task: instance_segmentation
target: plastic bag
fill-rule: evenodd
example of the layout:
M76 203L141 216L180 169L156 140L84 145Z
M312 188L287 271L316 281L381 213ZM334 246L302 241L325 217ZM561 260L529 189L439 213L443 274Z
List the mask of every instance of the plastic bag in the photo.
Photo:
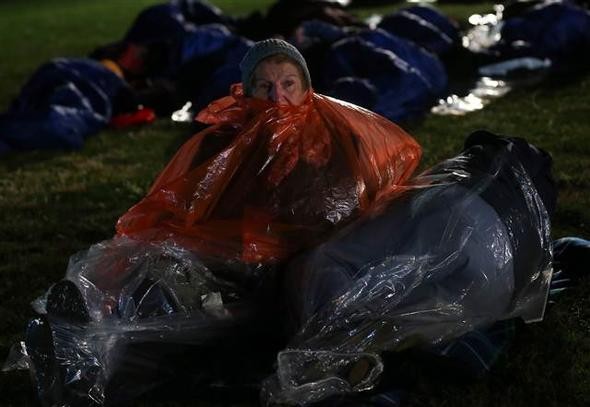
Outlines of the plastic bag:
M427 349L450 341L474 329L488 326L501 319L521 318L529 322L541 320L544 312L552 270L549 216L555 205L556 190L550 178L550 157L520 139L500 139L481 131L468 139L468 148L463 154L444 162L416 178L410 188L381 211L352 224L325 243L291 262L285 273L286 300L297 329L289 346L277 355L277 373L265 382L263 392L265 402L303 405L339 395L367 390L374 386L383 368L380 353L384 351L399 351L410 347Z
M421 153L419 145L398 126L373 113L353 105L311 92L302 106L278 106L269 102L243 97L240 85L234 85L231 96L216 101L198 115L199 120L215 125L196 135L183 146L159 176L146 197L121 217L117 225L118 234L148 241L160 241L171 239L181 246L207 256L250 264L279 262L297 251L321 242L328 233L364 212L376 201L398 192L417 166Z
M36 308L45 315L29 322L24 343L15 345L3 370L30 369L41 401L48 405L109 405L128 401L181 374L217 378L216 373L223 364L224 354L228 357L241 341L248 341L253 332L266 332L266 312L250 300L253 294L243 295L244 288L215 276L194 253L168 242L152 244L120 237L96 244L71 258L66 275L67 286L75 285L82 301L55 287L64 287L64 280L52 287L47 295L36 301Z

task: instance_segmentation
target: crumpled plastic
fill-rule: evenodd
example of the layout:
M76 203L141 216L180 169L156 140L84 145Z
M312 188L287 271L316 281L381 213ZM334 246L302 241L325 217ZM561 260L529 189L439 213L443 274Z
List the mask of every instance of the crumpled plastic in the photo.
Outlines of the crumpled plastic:
M98 243L71 257L65 279L75 283L83 297L90 319L86 324L70 317L48 312L47 296L36 299L34 306L45 318L50 328L50 339L38 340L39 334L35 329L43 320L33 319L29 324L25 341L14 345L3 371L30 368L41 401L48 405L110 405L128 401L165 382L192 363L208 372L216 369L205 360L212 351L191 353L191 350L216 346L235 338L247 338L249 332L264 322L264 313L242 297L244 288L215 276L210 271L195 254L170 242L152 244L121 237ZM50 340L53 356L40 352L37 344ZM214 354L218 364L220 355Z
M493 78L485 76L478 79L467 95L461 96L453 94L439 100L438 104L431 108L431 113L442 115L462 115L482 109L486 105L495 99L503 96L511 90L511 84L505 81L492 79Z
M409 167L379 167L390 162L381 137L369 137L383 129L379 117L338 101L312 94L303 108L279 108L242 99L238 88L231 97L214 103L199 118L216 124L187 143L164 170L145 199L121 218L118 235L72 257L65 277L79 288L90 316L87 324L47 312L56 366L45 370L37 349L17 344L4 369L30 368L38 383L50 383L49 389L39 390L44 403L112 404L127 401L178 375L195 375L197 379L217 379L237 370L243 354L259 355L252 347L270 348L268 344L287 319L294 335L277 357L276 372L257 377L264 403L308 404L335 396L369 390L376 384L383 368L380 352L442 344L471 330L509 317L535 321L543 317L551 273L550 214L555 207L554 192L548 179L550 158L523 141L500 139L484 134L472 139L465 152L400 185L391 170ZM353 198L361 213L353 223L342 217L342 228L318 242L302 232L297 253L265 236L267 232L282 238L285 231L268 217L253 217L264 225L245 235L251 211L240 212L236 220L211 223L220 201L206 201L203 208L195 198L208 200L218 183L254 164L260 184L280 188L300 165L325 165L328 151L334 157L343 137L360 134L356 145L361 158L366 151L373 165L355 167L354 186L364 186ZM280 121L286 117L299 119L291 122L318 130L335 118L346 121L346 127L329 127L330 132L315 132L309 150L301 151L303 140L293 139L292 127ZM223 136L222 130L239 135L200 164L194 156L206 135ZM257 159L246 147L256 141L261 116L275 133L258 147L273 157L261 168L256 167ZM264 284L253 285L242 273L263 269L265 273L248 275L267 282L272 295L266 297ZM32 320L25 344L30 343L42 321ZM48 310L48 296L37 300L34 308L43 314ZM297 147L297 163L277 159ZM319 106L318 117L305 116L309 102ZM233 201L239 209L248 206L250 194ZM413 141L407 141L414 159L419 152ZM241 103L259 108L254 116ZM380 175L370 171L379 168L389 169ZM203 180L200 189L192 170ZM273 277L280 272L283 288ZM344 196L343 214L350 213ZM363 193L372 204L364 207ZM291 141L273 144L282 137ZM210 240L201 239L210 230ZM368 121L354 122L364 116Z
M409 190L381 212L360 220L342 231L325 243L292 261L285 272L285 295L297 327L296 333L287 347L277 355L277 372L265 381L262 394L266 404L305 405L332 397L363 391L374 387L383 368L380 352L416 348L427 349L450 341L466 333L504 319L520 318L527 322L539 321L544 313L552 271L549 214L555 203L555 187L547 177L550 160L545 154L520 140L507 143L491 139L484 133L471 138L475 143L462 154L438 165L414 179Z
M273 308L259 305L259 295L266 280L272 280L273 265L326 238L329 232L403 190L403 184L416 168L421 152L419 145L398 126L367 110L311 92L302 106L284 106L244 97L240 86L235 85L230 96L217 101L199 114L198 119L213 125L188 141L160 174L146 197L120 218L115 238L97 244L71 258L65 278L76 285L85 311L77 313L66 292L58 292L59 283L33 305L46 319L31 320L25 342L29 355L14 349L14 359L6 363L7 369L30 366L43 401L48 404L90 402L102 405L128 400L161 383L160 372L180 372L178 364L188 360L185 346L210 348L226 342L227 349L236 349L253 332L257 337L271 326L267 316ZM200 352L196 360L208 370L219 364L217 352ZM54 357L38 349L38 344L50 342ZM68 305L57 312L59 305L49 304L51 296ZM40 339L48 325L51 338ZM204 361L213 354L213 366Z
M119 235L153 241L173 240L178 244L204 255L251 264L280 262L301 249L317 244L331 231L368 210L372 203L399 192L418 164L421 153L419 145L398 126L375 114L359 107L311 92L302 106L279 106L270 102L243 97L240 84L232 87L232 95L212 103L198 115L198 120L214 125L195 136L184 145L158 177L147 196L119 219L116 229Z

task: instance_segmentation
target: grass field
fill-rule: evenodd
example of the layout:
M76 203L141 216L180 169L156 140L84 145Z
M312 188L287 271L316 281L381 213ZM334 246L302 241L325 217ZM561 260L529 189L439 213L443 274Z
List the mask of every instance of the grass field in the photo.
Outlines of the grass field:
M25 323L33 314L29 303L63 275L70 255L96 242L113 236L115 219L143 195L154 177L183 140L190 136L191 127L161 120L153 126L125 131L105 131L89 140L82 151L74 152L33 152L13 154L0 159L0 361L5 359L12 344L22 339ZM484 110L461 117L430 116L408 129L424 147L424 167L459 153L465 136L474 130L484 128L497 133L523 137L551 153L554 159L554 172L560 193L557 212L553 224L553 238L572 235L590 238L590 74L569 82L519 89L487 106ZM587 280L562 298L542 323L525 327L508 353L502 357L490 376L469 386L429 383L418 384L419 396L414 404L424 406L590 406L590 284ZM0 36L2 47L0 62L0 110L4 110L26 79L38 65L55 56L83 56L97 46L118 39L140 10L156 0L11 0L0 2ZM25 373L0 374L0 406L36 405L34 393ZM270 0L220 1L213 2L229 13L243 14L272 4ZM208 406L223 405L196 395L173 401L143 401L141 405ZM462 21L472 12L490 9L490 4L443 6L444 11ZM384 9L367 9L359 11L365 16ZM244 401L233 405L249 405L255 402Z

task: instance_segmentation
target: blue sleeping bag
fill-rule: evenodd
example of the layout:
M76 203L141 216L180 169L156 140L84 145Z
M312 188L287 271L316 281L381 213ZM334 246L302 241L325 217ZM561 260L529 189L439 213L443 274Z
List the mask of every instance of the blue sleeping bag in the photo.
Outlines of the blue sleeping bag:
M199 27L185 37L182 44L180 56L180 69L183 77L189 77L189 85L192 89L189 96L195 109L199 109L216 99L227 95L231 84L241 82L241 73L239 67L239 63L253 43L243 37L235 35L224 26L219 24L207 24Z
M203 107L216 98L226 95L231 84L240 81L239 62L251 45L251 41L233 34L226 25L231 23L231 19L225 16L216 8L202 1L190 0L176 0L169 3L148 7L140 13L122 41L143 45L147 47L165 45L164 63L153 75L168 78L179 82L181 96L191 100L195 109Z
M586 68L590 61L590 12L566 1L561 3L547 2L528 10L519 16L506 19L501 29L501 39L489 49L502 60L524 57L532 57L552 60L552 73L565 74Z
M161 4L152 6L145 9L139 14L121 42L139 44L147 47L165 44L167 57L165 66L157 76L174 77L180 69L181 65L197 53L206 53L223 46L224 37L230 35L228 30L211 29L210 26L224 27L225 24L231 24L231 19L223 15L220 10L204 2L195 0L174 0L167 4Z
M366 30L357 35L338 41L331 46L325 59L330 64L325 64L323 75L324 82L333 84L327 94L358 104L394 121L403 120L422 115L436 98L440 97L447 85L447 76L444 67L437 57L418 46L401 38L396 37L382 30ZM371 97L370 92L377 92Z
M196 27L191 22L187 21L180 7L173 4L159 4L144 9L136 18L124 37L123 41L144 44L152 42L165 41L169 41L177 43L182 41L185 35Z
M179 8L185 19L197 25L217 23L222 24L234 24L232 17L226 15L218 8L205 1L199 0L171 0L171 4Z
M414 6L408 8L402 9L384 17L378 25L378 27L392 34L412 41L422 47L440 56L445 54L461 43L458 25L433 7L425 6Z
M127 85L122 79L98 62L90 59L79 59L59 58L42 65L31 77L7 111L0 115L0 152L9 150L52 149L80 149L83 145L85 138L104 128L111 119L113 98Z
M123 38L120 43L128 43L140 45L150 52L157 56L158 61L157 66L151 74L152 77L171 78L177 74L180 65L179 54L185 37L195 30L196 26L186 19L180 7L174 4L159 4L147 8L140 12ZM142 64L149 64L149 61L143 61Z

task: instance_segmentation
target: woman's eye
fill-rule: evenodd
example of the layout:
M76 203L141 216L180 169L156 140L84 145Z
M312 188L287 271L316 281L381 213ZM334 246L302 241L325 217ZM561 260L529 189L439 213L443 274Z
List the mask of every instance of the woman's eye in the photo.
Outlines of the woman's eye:
M257 89L261 91L268 92L270 89L270 84L266 83L260 83L257 85Z
M290 88L294 85L294 81L288 81L284 83L284 87L286 88Z

